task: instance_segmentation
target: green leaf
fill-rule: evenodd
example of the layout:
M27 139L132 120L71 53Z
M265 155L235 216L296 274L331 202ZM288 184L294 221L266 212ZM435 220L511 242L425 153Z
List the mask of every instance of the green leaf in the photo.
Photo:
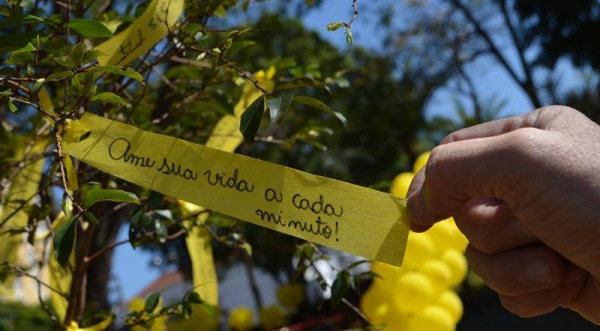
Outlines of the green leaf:
M7 100L9 110L13 113L15 113L18 109L15 104L14 104L10 98L9 97L8 102Z
M77 95L81 95L82 93L82 88L83 82L82 84L81 78L84 74L79 73L79 74L74 75L73 79L71 80L71 84Z
M114 66L98 66L91 69L98 72L103 72L121 75L126 77L131 78L145 85L144 79L143 79L142 75L133 69L128 67Z
M85 51L85 48L83 43L77 43L72 49L68 55L72 58L76 65L80 64L83 58L83 55Z
M250 144L254 142L258 129L260 125L265 108L264 105L264 101L265 97L261 96L254 101L244 112L241 117L240 122L240 131L243 136L245 141Z
M105 55L105 53L97 50L92 49L85 52L81 61L82 64L85 64L93 61L97 59L99 56L104 55Z
M106 189L96 188L89 191L86 196L84 200L83 205L86 209L98 202L104 201L121 202L140 204L140 201L135 194L121 190L111 189Z
M187 297L188 302L197 304L201 304L204 302L201 298L199 294L196 292L193 291L188 294L188 299Z
M69 195L65 193L63 195L61 203L61 207L62 211L67 218L70 218L71 216L72 204L70 200Z
M284 118L288 111L290 105L294 96L293 93L285 93L280 97L272 98L267 101L267 107L269 110L269 112L271 123L280 122Z
M238 246L239 248L245 251L245 252L248 256L252 256L252 247L248 242L244 242Z
M335 280L332 285L331 290L331 300L333 307L340 303L346 294L349 288L350 284L350 273L346 270L342 270L344 271L339 272Z
M20 50L11 53L9 58L3 63L7 64L20 65L25 65L30 63L33 62L34 58L33 53L32 53L28 51L20 51Z
M43 22L45 21L43 19L33 15L28 15L24 17L21 22L24 24L36 23Z
M353 37L351 28L348 26L346 26L346 40L349 45L352 45L353 43Z
M6 34L0 36L0 55L12 52L29 51L34 51L35 47L30 43L31 38L35 37L35 35L27 34Z
M94 94L95 92L96 87L95 82L95 72L93 71L89 71L84 74L83 79L84 77L84 82L83 86L82 93L84 96L88 97Z
M55 56L54 61L58 63L60 65L69 68L73 68L77 66L75 62L71 56L69 55L64 55L66 56L56 57Z
M148 313L153 313L153 312L158 305L160 298L161 292L154 292L147 296L145 300L144 310Z
M112 37L112 32L102 22L93 20L83 19L76 19L70 19L70 29L79 35L88 38L108 38Z
M370 260L361 260L354 262L345 269L350 270L354 268L363 264L373 262Z
M345 26L345 23L341 22L335 22L327 25L327 30L330 31L335 31L339 29L340 28Z
M279 86L276 89L276 91L280 91L299 88L302 87L315 87L323 89L327 91L331 94L329 87L322 82L313 78L305 77L297 78L290 82Z
M76 227L75 227L78 216L73 216L67 220L63 226L59 228L55 235L54 240L54 251L55 257L60 265L64 267L66 266L73 251L74 245L75 243Z
M334 111L326 105L320 101L311 97L303 96L297 96L292 100L295 102L307 105L318 109L323 111L328 114L338 119L344 126L348 131L349 129L348 124L346 118L340 113Z
M243 41L238 41L234 42L231 46L227 48L227 56L232 56L244 49L251 46L255 45L257 43L254 41L249 40L245 40Z
M111 92L103 92L93 96L93 97L89 100L93 102L106 103L118 104L127 107L131 106L130 105L117 95Z
M221 5L215 9L213 13L214 15L218 17L225 18L227 17L227 13L223 5Z
M85 211L84 214L85 219L91 223L98 224L99 224L99 222L97 218L91 212Z
M73 77L73 75L74 75L72 71L61 71L50 74L46 79L48 81L57 80L61 80L67 78Z

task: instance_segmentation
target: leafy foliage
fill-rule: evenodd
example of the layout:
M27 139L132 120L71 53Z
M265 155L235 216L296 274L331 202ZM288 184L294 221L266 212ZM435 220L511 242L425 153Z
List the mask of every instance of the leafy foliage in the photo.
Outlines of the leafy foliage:
M56 330L50 319L40 306L30 306L16 302L8 302L0 301L0 331L7 331L30 330L49 331Z

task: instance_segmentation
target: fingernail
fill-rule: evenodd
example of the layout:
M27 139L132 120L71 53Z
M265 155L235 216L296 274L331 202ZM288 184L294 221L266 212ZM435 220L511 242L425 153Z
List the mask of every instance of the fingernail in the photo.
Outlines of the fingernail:
M546 259L542 258L535 258L530 261L525 268L524 273L526 279L532 282L539 283L553 283L553 276L549 265Z
M419 189L408 197L407 209L412 219L419 219L423 217L425 204L424 201L423 192L422 194L423 189L421 186Z

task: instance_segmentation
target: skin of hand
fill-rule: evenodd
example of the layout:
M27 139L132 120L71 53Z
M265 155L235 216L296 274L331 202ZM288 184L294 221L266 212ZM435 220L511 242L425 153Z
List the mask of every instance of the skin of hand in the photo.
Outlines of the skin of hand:
M412 230L422 232L438 221L453 216L457 225L470 241L466 253L471 269L499 294L502 304L509 310L523 317L531 317L553 311L558 307L570 308L595 324L600 324L600 127L576 110L560 106L552 106L534 111L521 116L494 121L457 131L446 137L431 153L427 166L416 175L409 190L408 210L412 219Z

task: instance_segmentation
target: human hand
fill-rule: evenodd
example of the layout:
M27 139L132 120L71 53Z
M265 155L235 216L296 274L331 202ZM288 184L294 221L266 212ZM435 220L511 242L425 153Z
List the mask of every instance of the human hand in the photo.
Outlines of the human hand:
M470 242L466 255L473 271L498 293L503 304L507 309L523 317L535 316L552 311L560 306L570 308L596 324L600 324L600 224L600 127L575 110L567 107L554 106L537 110L522 116L499 120L460 130L448 136L432 152L427 166L416 175L409 190L408 209L412 217L412 230L423 231L436 222L451 216Z

